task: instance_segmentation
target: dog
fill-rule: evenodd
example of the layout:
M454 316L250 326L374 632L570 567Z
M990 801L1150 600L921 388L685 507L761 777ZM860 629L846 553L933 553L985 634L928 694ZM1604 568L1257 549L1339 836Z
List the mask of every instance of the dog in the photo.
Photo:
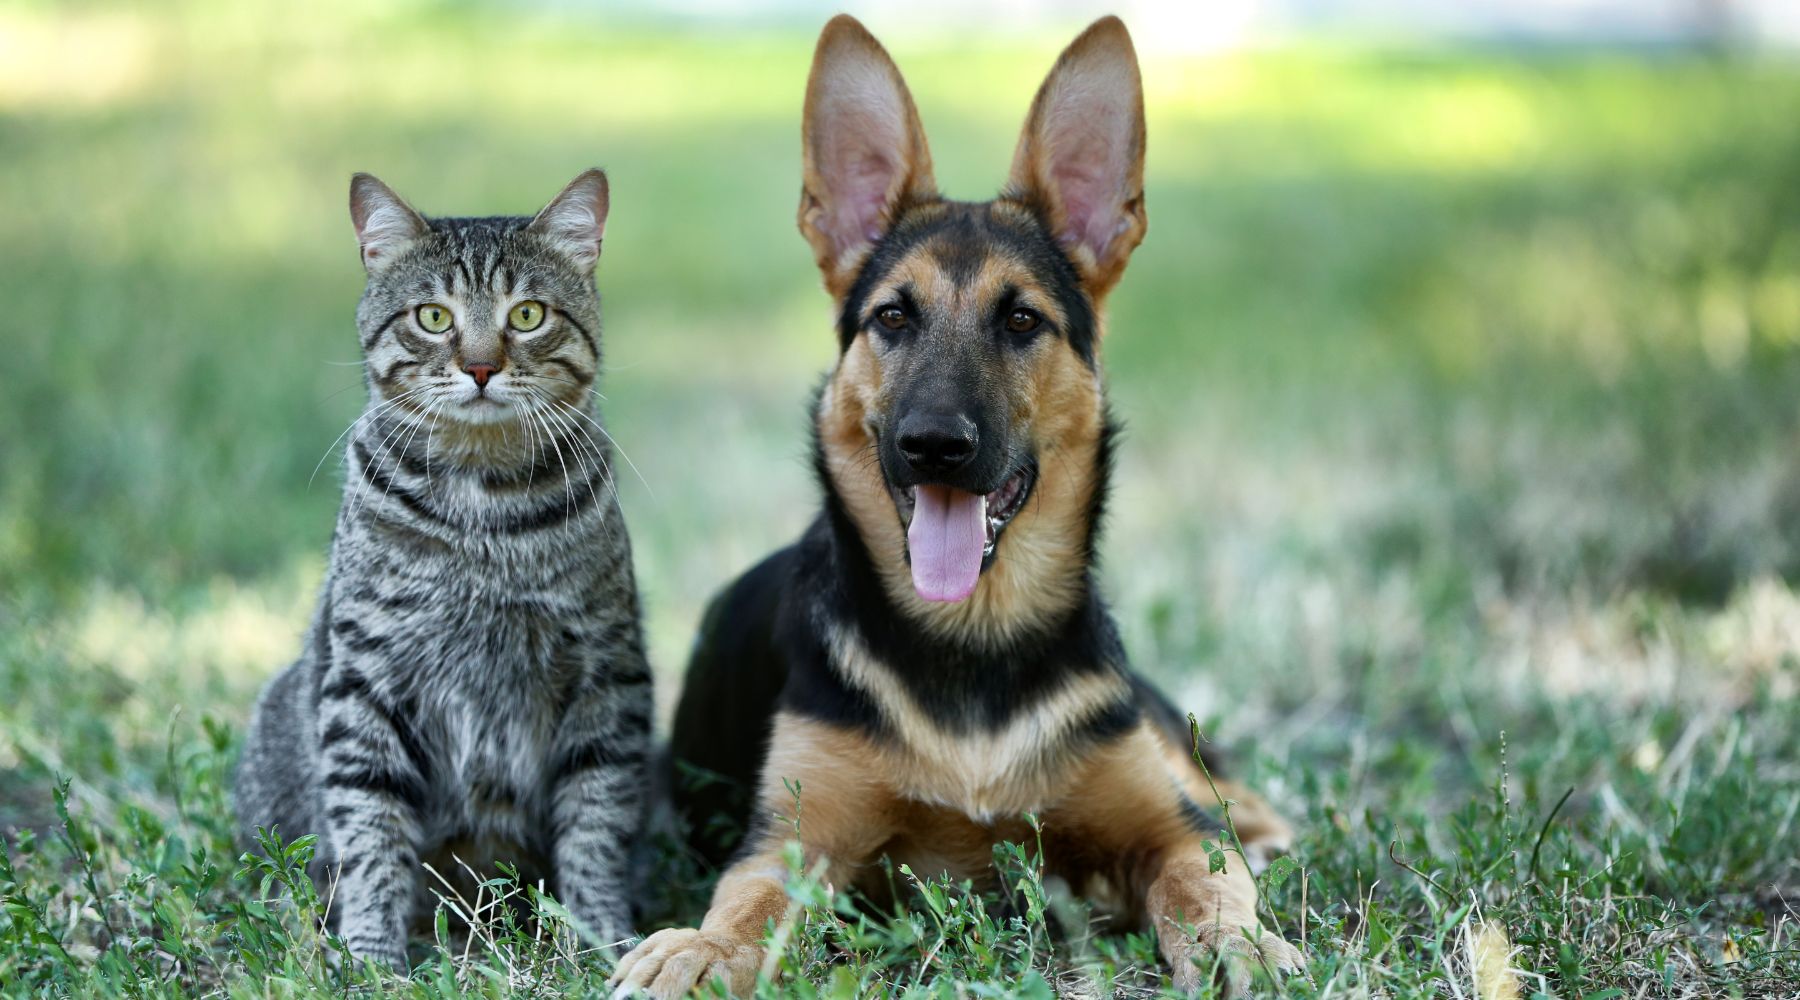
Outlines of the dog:
M675 998L714 978L747 996L764 960L763 935L788 909L783 843L798 837L809 869L873 895L886 889L879 858L994 885L993 844L1035 836L1024 814L1038 817L1046 869L1088 896L1122 899L1127 914L1153 927L1177 988L1194 989L1214 962L1240 985L1251 962L1292 970L1300 952L1258 924L1249 856L1286 849L1291 828L1252 792L1209 780L1190 756L1188 727L1174 708L1129 669L1120 638L1096 586L1094 558L1115 435L1101 378L1102 306L1145 234L1143 93L1134 47L1121 20L1097 20L1063 52L1032 103L1002 196L982 203L951 202L937 193L925 134L902 76L880 43L854 18L839 15L821 32L805 97L800 223L837 309L838 362L815 398L815 462L825 507L801 539L745 574L713 601L702 624L670 742L675 759L726 778L679 797L702 853L717 861L729 845L704 825L712 814L734 815L747 828L699 929L664 929L643 940L615 969L617 991ZM1219 857L1221 797L1246 850ZM731 800L734 784L753 789L754 805Z

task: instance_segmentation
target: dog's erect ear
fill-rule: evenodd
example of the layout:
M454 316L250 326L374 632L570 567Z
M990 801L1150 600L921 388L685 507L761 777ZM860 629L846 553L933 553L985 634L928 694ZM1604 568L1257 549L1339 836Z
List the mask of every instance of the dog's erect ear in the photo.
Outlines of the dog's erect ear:
M366 270L372 274L385 265L406 246L430 231L426 221L402 199L376 177L366 173L356 173L351 180L349 204L352 219L360 243L362 260Z
M912 99L901 74L879 42L853 17L841 14L827 23L819 38L809 78L803 118L803 188L799 212L799 228L812 246L829 292L842 297L862 259L908 199L929 199L936 196L927 142Z
M1135 50L1123 22L1110 15L1093 23L1065 49L1036 95L1017 147L1010 180L1011 192L1040 207L1074 261L1090 294L1098 300L1117 282L1133 249L1141 242L1148 227L1143 198L1145 131L1142 85Z
M543 209L537 214L527 228L542 237L584 270L592 269L600 254L609 207L609 185L605 172L590 168L575 178Z

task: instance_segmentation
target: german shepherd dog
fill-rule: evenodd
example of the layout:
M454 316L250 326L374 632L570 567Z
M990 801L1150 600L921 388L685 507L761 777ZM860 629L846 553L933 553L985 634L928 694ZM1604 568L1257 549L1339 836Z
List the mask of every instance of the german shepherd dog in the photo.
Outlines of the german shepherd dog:
M754 805L732 802L720 783L677 802L695 822L735 809L748 832L721 878L700 929L665 929L647 938L616 967L618 989L675 998L716 977L742 996L755 987L767 929L786 912L784 841L800 840L809 870L878 897L886 890L879 858L994 885L993 845L1035 836L1023 814L1038 816L1046 867L1084 894L1114 900L1154 929L1177 988L1192 989L1213 966L1241 985L1251 962L1296 968L1299 951L1259 927L1247 858L1233 854L1215 871L1208 845L1224 837L1212 788L1189 756L1187 728L1173 707L1132 672L1095 581L1094 554L1113 439L1098 360L1103 302L1145 234L1143 97L1135 52L1123 22L1109 17L1094 23L1063 52L1033 101L1003 195L984 204L949 201L937 193L925 136L906 84L885 50L857 20L840 15L823 29L810 74L803 123L804 177L799 219L838 311L839 361L815 400L816 462L825 508L800 541L753 568L714 601L703 623L671 738L675 758L754 788ZM1248 855L1286 848L1289 827L1252 793L1219 783ZM717 859L727 846L700 830L699 849Z

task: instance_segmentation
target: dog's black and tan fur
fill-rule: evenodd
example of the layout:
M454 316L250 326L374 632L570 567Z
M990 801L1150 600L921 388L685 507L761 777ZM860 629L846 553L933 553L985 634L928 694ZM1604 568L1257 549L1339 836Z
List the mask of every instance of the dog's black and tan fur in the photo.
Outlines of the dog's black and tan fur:
M683 804L713 858L726 846L706 836L705 817L735 808L749 829L700 929L655 933L619 964L616 982L661 997L678 996L716 975L741 995L755 984L766 928L787 909L782 843L797 830L810 866L823 860L829 882L880 892L879 857L991 883L993 843L1027 836L1023 813L1040 817L1046 864L1080 891L1111 900L1154 927L1178 987L1193 987L1210 953L1291 967L1300 956L1286 941L1256 929L1253 883L1241 857L1213 873L1206 844L1221 837L1212 793L1187 755L1187 734L1174 709L1130 671L1116 630L1096 588L1093 559L1113 440L1098 360L1102 303L1144 235L1142 94L1135 54L1121 21L1097 21L1058 60L1030 110L1005 195L986 203L949 202L937 193L924 134L903 79L879 43L854 18L837 17L822 32L809 81L803 133L805 176L799 220L839 310L840 360L816 400L816 460L826 508L801 540L749 571L716 600L704 623L674 728L674 756L755 788L755 806L731 801L725 784L689 794ZM917 489L946 487L986 497L984 558L972 592L952 600L914 583L907 527ZM1281 850L1288 827L1250 792L1221 785L1247 847Z

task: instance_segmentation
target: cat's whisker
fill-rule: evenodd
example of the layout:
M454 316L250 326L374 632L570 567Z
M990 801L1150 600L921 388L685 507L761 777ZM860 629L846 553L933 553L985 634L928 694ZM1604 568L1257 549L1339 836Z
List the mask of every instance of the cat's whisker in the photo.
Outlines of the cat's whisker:
M410 451L410 447L420 428L424 424L426 419L431 419L443 404L443 399L436 399L430 404L426 412L425 418L415 423L410 434L399 448L399 461L404 463ZM383 495L384 504L392 490L394 482L399 478L397 472L389 476L388 485Z
M428 488L433 484L431 464L431 457L432 445L440 406L432 410L430 414L430 425L427 432L427 440L425 444L425 480Z
M609 488L615 484L607 451L580 423L559 414L559 419L575 433L580 435L605 477Z
M599 464L603 474L607 477L609 488L611 484L610 471L606 465L604 454L592 437L583 428L557 413L553 408L541 411L548 417L554 420L566 431L573 431L580 434L584 437L593 457ZM598 505L599 498L590 478L588 482L591 499ZM557 401L533 389L538 398L553 403ZM571 437L572 448L579 444Z
M568 426L562 421L556 419L556 415L551 410L550 405L553 401L537 389L528 386L525 390L527 397L530 401L529 412L547 420L556 420L556 428L566 432ZM569 439L572 449L577 443L571 435ZM552 426L546 422L545 427Z
M552 410L545 410L544 415L566 431L564 440L569 442L576 455L589 456L599 471L600 487L596 488L593 475L584 475L584 481L590 492L590 496L603 521L606 511L600 504L600 489L612 491L613 485L605 455L597 443L578 425L574 424Z
M570 510L574 505L574 496L572 482L568 473L568 468L554 434L537 411L531 414L533 420L538 421L557 458L562 469L565 482L566 505L565 510L566 514L565 521Z
M583 426L555 412L560 408L585 419L587 415L565 402L540 390L535 390L535 397L545 404L545 413L556 415L556 421L575 433L580 433L592 450L592 454L607 471L609 476L612 471L607 461L607 452Z
M567 427L550 410L538 410L538 414L545 422L545 428L554 435L550 445L557 450L558 460L562 460L562 449L556 440L568 441L572 459L576 460L576 469L580 469L581 443L567 433ZM563 487L569 490L569 504L574 504L574 480L567 466L563 466Z
M559 403L565 408L588 422L606 439L625 461L628 466L644 486L652 499L656 499L655 493L636 466L628 454L612 435L605 428L601 423L588 414L567 403Z
M582 435L591 449L596 461L599 465L607 488L616 494L617 488L617 481L605 450L579 422L570 421L566 416L561 418L569 426ZM567 404L554 400L550 401L578 417L586 416Z
M351 390L365 386L365 382L360 381L342 387L329 393L324 397L321 398L320 402L328 402Z
M371 408L366 409L348 425L328 447L316 465L308 481L309 489L324 462L342 441L364 421L374 417L383 411L425 391L428 387L420 386Z
M532 377L564 382L578 387L590 393L603 402L607 401L607 397L596 388L568 378L540 372L534 373Z
M390 400L386 400L375 406L367 408L351 421L324 452L309 478L308 485L310 487L323 463L343 440L365 421L375 418L385 410L398 405L409 398L425 391L425 387L418 387Z
M547 468L549 459L555 452L557 433L545 420L546 410L534 397L530 403L521 407L520 412L526 419L522 424L531 434L530 454L532 458L532 468L534 473L540 464ZM571 437L564 438L573 448L578 442Z
M524 428L528 431L530 462L527 481L527 491L531 489L535 482L535 472L542 456L542 449L538 439L538 431L530 413L526 412L527 421Z
M393 446L398 440L400 435L410 430L416 433L417 428L424 418L420 414L410 425L404 421L397 422L394 427L383 439L372 459L377 465L384 464L391 455ZM366 492L359 491L356 506L352 513L353 517L366 506ZM384 504L391 491L393 482L396 477L390 474L388 487L383 496ZM432 400L432 406L437 405L437 400Z
M565 404L548 395L539 395L540 404L539 411L557 422L558 426L564 428L572 445L580 444L586 454L591 454L600 465L610 471L605 451L593 437L583 426L571 420L560 411L567 408Z
M397 423L383 438L369 457L369 461L378 468L385 463L389 450L389 443L409 428L406 423ZM363 509L367 503L368 490L366 488L357 491L351 514L353 520ZM392 480L390 476L390 488Z

